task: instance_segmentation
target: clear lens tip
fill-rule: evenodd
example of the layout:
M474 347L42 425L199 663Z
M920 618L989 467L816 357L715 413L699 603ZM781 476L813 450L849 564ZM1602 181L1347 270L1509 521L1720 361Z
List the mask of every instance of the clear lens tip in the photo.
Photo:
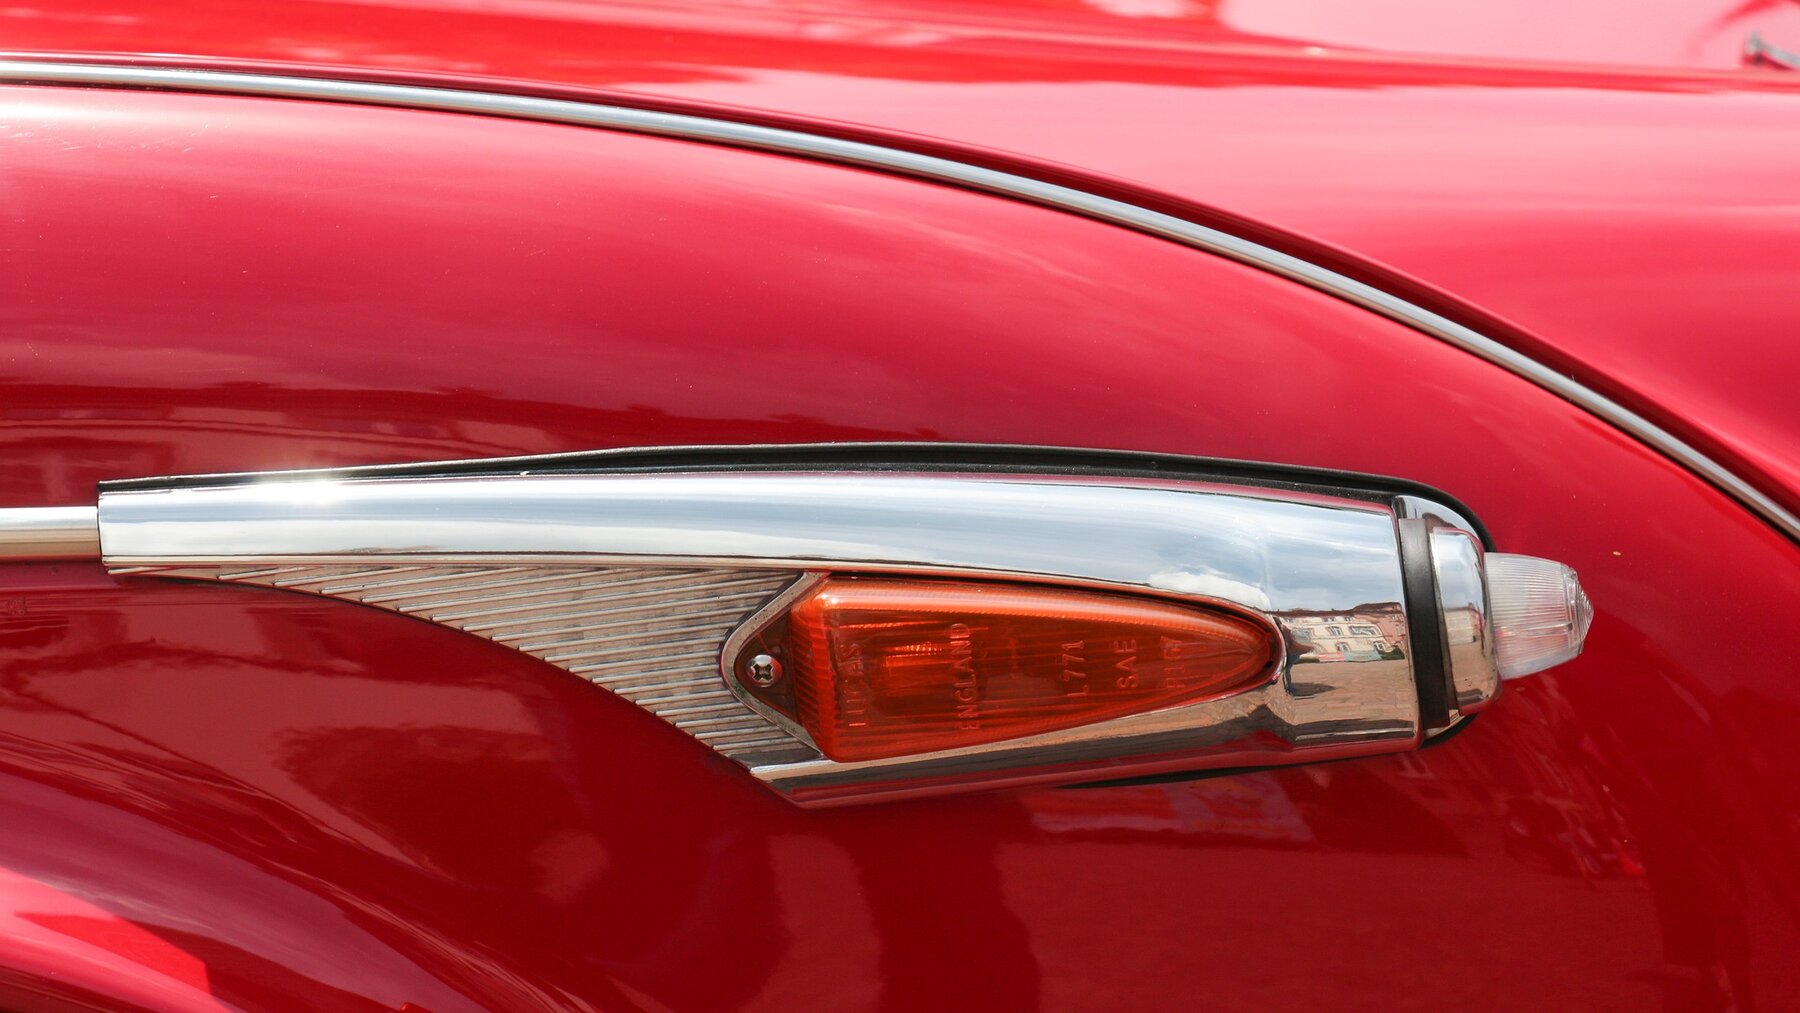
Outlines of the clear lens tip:
M1592 607L1573 570L1555 561L1523 555L1489 553L1485 558L1497 671L1503 679L1533 674L1572 659L1580 653L1592 620Z

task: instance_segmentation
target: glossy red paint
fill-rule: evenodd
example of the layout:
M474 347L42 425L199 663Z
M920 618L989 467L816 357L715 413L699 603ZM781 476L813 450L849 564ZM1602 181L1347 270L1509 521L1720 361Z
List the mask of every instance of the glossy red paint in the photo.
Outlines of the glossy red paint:
M1201 994L1221 1006L1271 1008L1781 1008L1800 1004L1797 839L1800 689L1772 634L1800 604L1800 549L1659 456L1527 383L1416 333L1261 273L1147 237L999 199L803 161L567 127L309 103L58 88L7 88L10 299L0 303L5 504L90 502L96 478L666 444L907 438L1108 446L1362 469L1435 483L1467 499L1506 549L1560 558L1579 569L1600 612L1584 657L1511 687L1472 727L1421 753L1208 780L980 795L802 812L633 706L503 648L395 615L275 592L108 577L91 564L0 567L0 825L35 829L0 835L0 1004L455 1010L563 1007L1178 1006Z
M483 87L526 89L560 85L648 104L697 103L930 147L947 143L1025 158L1047 174L1079 169L1094 184L1203 218L1227 214L1276 231L1264 237L1394 287L1569 371L1729 464L1793 509L1800 509L1800 457L1786 391L1800 384L1800 358L1788 353L1799 272L1800 76L1768 69L1727 70L1730 52L1752 28L1800 49L1800 8L1791 3L1634 5L1628 19L1606 4L1499 5L1486 14L1440 4L1432 14L1401 0L1319 3L1110 0L1106 2L600 4L549 2L473 6L454 0L362 0L280 5L214 0L172 6L135 0L80 0L4 11L5 46L33 53L172 54L206 66L234 60L318 65L324 72L445 81L480 74Z

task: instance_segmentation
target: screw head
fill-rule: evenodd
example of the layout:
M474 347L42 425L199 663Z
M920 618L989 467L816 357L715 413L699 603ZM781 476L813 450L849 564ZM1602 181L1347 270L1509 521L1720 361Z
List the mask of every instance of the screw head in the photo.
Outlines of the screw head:
M760 687L769 687L779 681L782 675L782 667L777 659L766 653L760 653L750 658L745 664L745 676L754 684Z

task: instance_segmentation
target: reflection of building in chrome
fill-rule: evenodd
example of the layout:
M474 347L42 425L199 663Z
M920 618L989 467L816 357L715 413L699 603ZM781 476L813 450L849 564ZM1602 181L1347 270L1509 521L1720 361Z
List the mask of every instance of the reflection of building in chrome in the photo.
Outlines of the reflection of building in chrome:
M1282 613L1281 620L1289 640L1289 662L1357 661L1401 658L1406 655L1403 613L1395 604L1373 604L1342 612L1299 611Z
M1484 618L1481 610L1472 606L1450 607L1444 610L1445 631L1448 645L1452 647L1468 644L1481 644L1486 634Z

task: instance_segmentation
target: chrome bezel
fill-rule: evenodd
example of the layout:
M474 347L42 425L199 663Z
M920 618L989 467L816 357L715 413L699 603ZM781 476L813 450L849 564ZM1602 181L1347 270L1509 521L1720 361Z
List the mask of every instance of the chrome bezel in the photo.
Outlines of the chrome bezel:
M827 573L820 571L809 571L804 573L780 593L744 620L725 641L720 654L719 665L721 677L729 690L743 705L778 727L821 759L822 754L806 728L783 713L767 705L744 686L735 669L735 662L742 652L746 642L762 632L786 614L789 608L826 579Z
M98 516L105 562L115 570L194 577L255 565L432 564L701 567L788 570L801 578L732 631L717 657L718 676L738 702L787 736L789 743L728 753L760 779L806 805L980 785L1181 768L1290 763L1412 748L1422 736L1410 653L1398 658L1302 641L1301 632L1337 616L1378 625L1399 644L1407 631L1395 501L1293 487L1279 489L1194 478L1027 472L769 470L559 474L524 469L510 475L375 477L320 473L259 481L136 483L104 490ZM1146 595L1230 609L1259 619L1283 647L1265 682L1232 694L1053 733L893 759L845 763L821 757L805 732L745 693L729 668L738 645L825 571L1012 580Z

